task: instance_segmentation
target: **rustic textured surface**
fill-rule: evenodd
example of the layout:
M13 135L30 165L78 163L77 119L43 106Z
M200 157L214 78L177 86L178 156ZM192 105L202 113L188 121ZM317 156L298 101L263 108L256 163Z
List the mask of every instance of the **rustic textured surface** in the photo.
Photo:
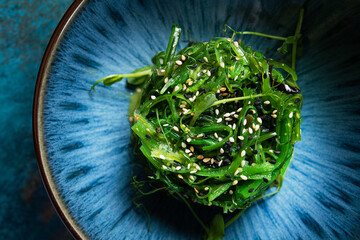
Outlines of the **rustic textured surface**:
M1 116L0 123L0 167L0 239L71 239L71 236L53 209L42 183L39 173L33 146L31 125L32 103L37 73L40 65L41 59L51 35L60 19L72 1L68 0L47 1L43 0L32 1L20 0L0 0L0 112Z

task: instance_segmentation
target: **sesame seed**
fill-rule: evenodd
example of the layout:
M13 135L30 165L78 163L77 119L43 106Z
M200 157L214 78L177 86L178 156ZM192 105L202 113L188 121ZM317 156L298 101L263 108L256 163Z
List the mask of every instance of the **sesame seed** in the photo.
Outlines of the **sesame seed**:
M183 86L183 90L187 89L186 88L186 85L185 84L181 85Z
M226 87L223 87L219 89L222 93L223 92L226 91Z
M293 117L293 113L292 111L289 115L289 118L292 118Z
M151 99L154 100L156 99L156 96L152 95L151 94Z
M193 83L193 81L189 81L188 85L191 86Z
M190 175L189 178L194 181L195 180L194 176Z
M250 136L248 139L248 141L252 140L254 137L255 136Z
M274 109L272 113L275 113L273 114L277 113L277 112L276 108L275 111Z
M230 137L229 140L230 142L234 142L235 141L233 137Z
M165 73L165 69L160 69L161 74L162 73Z
M271 114L271 117L276 118L277 118L277 115L275 114Z
M238 57L235 58L237 62L238 61L241 59Z
M257 119L257 121L261 124L262 124L262 120L259 116Z
M182 148L186 148L187 145L183 142L181 144Z
M205 158L204 157L203 155L199 155L198 154L197 159L201 160Z
M185 108L186 106L182 104L183 105L178 106L181 108Z
M185 149L185 153L190 153L191 151L189 149Z
M177 166L176 169L177 170L181 170L181 166Z
M178 132L179 132L179 128L177 126L173 126L173 129Z
M234 180L232 184L233 185L237 185L238 184L238 180Z
M167 167L164 165L162 165L162 168L166 170L167 170Z
M248 101L248 105L251 105L251 101Z
M211 74L211 73L208 69L207 71L207 74L210 78Z
M218 138L218 134L215 132L214 134L215 138Z
M268 179L264 177L263 179L265 183L268 183Z
M238 76L235 76L234 80L235 82L238 78Z
M183 55L181 55L181 60L184 61L186 60L186 57Z
M204 61L207 62L208 62L208 58L207 57L203 57Z
M240 106L239 110L238 108L236 112L240 112L242 109Z
M234 174L235 177L239 172L237 169Z
M217 120L217 124L218 123L222 122L222 118L218 118Z
M246 128L244 128L242 132L244 135L246 132Z
M163 155L159 155L159 158L165 160L165 156Z
M169 124L163 124L164 127L169 126Z
M197 135L198 138L200 138L204 136L204 134L200 133L202 134Z
M207 191L209 190L209 187L205 187L204 190Z
M161 65L164 63L164 59L162 58L160 58L159 61Z
M220 153L223 154L224 153L224 149L222 148L220 148Z
M238 136L239 141L240 140L244 140L244 137L242 136Z
M220 136L218 139L219 143L220 142L223 140Z
M232 195L233 194L233 190L229 190L229 194Z
M168 81L168 77L167 76L164 80L165 85Z
M196 96L200 95L199 94L199 91L197 91L195 95Z
M196 171L198 170L194 170L189 172L192 174L198 172Z
M231 175L230 174L226 174L225 177L230 178L231 178Z
M258 131L260 127L259 125L255 125L254 130L254 131Z
M205 163L209 162L211 159L212 158L204 158L203 161Z
M278 151L274 151L275 154L280 154L282 152Z
M180 174L178 174L178 178L183 179L183 176Z
M174 90L175 92L179 90L180 89L179 86L175 86Z
M248 130L251 135L253 132L252 128L249 127Z
M146 128L147 133L148 132L151 132L150 129Z
M235 130L236 128L236 123L234 123L232 129Z
M186 140L188 143L191 142L191 138L187 138L187 140Z
M269 163L272 164L276 164L276 160L270 160Z
M246 151L244 150L242 150L241 155L241 157L244 157L246 153Z
M217 109L215 109L215 114L218 115L219 114L219 110Z
M193 152L194 152L194 147L192 146L190 146L190 151Z
M229 117L230 115L230 113L226 113L225 115L224 113L224 117Z
M249 193L253 192L254 188L252 188L248 190Z
M246 161L244 160L242 160L241 165L241 167L244 167L246 163Z
M248 178L244 175L240 175L240 178L243 180L247 180Z
M267 101L264 101L265 106L266 105L270 104L270 101L266 100Z
M191 165L190 162L187 166L187 169L190 169Z
M247 123L247 119L244 119L243 123L244 127Z
M199 165L195 164L196 169L200 171L201 169Z
M234 114L234 118L238 119L237 118L240 116L238 114Z
M268 151L271 153L275 152L271 149Z
M233 42L236 48L240 47L239 46L238 42L236 41Z
M146 137L149 139L151 139L151 136L148 134L146 134Z
M176 64L180 66L181 64L182 66L182 61L178 60L174 62L176 63Z
M223 120L228 121L232 121L232 118L226 118Z

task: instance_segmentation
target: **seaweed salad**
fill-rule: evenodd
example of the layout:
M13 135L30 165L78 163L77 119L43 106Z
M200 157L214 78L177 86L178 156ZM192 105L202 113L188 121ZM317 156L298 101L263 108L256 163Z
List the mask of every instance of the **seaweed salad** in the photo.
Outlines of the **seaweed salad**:
M174 197L184 200L204 229L207 239L219 239L224 236L224 229L238 217L255 201L278 192L293 155L295 143L301 139L300 134L301 111L303 99L301 91L296 83L297 77L295 70L296 51L300 33L303 11L301 11L295 34L289 37L281 37L254 32L238 32L226 26L232 33L232 37L215 37L206 42L193 42L183 49L176 52L182 29L177 25L173 25L166 51L157 53L152 59L153 64L136 70L130 74L112 75L98 81L92 87L101 82L105 85L109 86L127 77L127 84L138 87L132 97L129 116L134 137L135 152L143 157L143 166L154 181L158 182L159 188L167 190ZM278 52L286 53L288 44L292 44L292 67L276 61L245 45L244 41L236 40L237 35L251 34L284 41ZM223 216L218 214L208 228L192 209L197 204L220 207L224 213L235 213L233 218L224 224ZM274 186L276 190L268 192Z

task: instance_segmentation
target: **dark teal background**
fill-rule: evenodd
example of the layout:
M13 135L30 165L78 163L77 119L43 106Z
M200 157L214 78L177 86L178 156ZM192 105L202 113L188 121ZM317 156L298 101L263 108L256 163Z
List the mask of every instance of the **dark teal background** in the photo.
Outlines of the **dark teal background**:
M66 10L72 2L71 0L58 0L54 1L36 0L0 0L0 128L0 235L0 239L73 239L57 215L50 202L40 177L34 151L32 135L32 103L38 69L47 44L57 24Z

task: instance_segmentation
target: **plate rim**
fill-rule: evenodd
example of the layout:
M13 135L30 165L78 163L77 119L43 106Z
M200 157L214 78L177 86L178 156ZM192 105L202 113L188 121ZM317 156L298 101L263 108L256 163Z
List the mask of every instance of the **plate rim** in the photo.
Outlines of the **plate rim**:
M51 37L47 46L41 62L37 77L35 88L33 104L32 121L33 138L37 162L40 172L41 178L52 204L60 218L75 239L89 239L89 237L75 220L63 200L55 182L48 160L46 148L44 140L44 123L43 119L44 101L46 86L49 75L56 52L64 36L71 24L82 8L89 0L75 0L68 8L55 29Z

